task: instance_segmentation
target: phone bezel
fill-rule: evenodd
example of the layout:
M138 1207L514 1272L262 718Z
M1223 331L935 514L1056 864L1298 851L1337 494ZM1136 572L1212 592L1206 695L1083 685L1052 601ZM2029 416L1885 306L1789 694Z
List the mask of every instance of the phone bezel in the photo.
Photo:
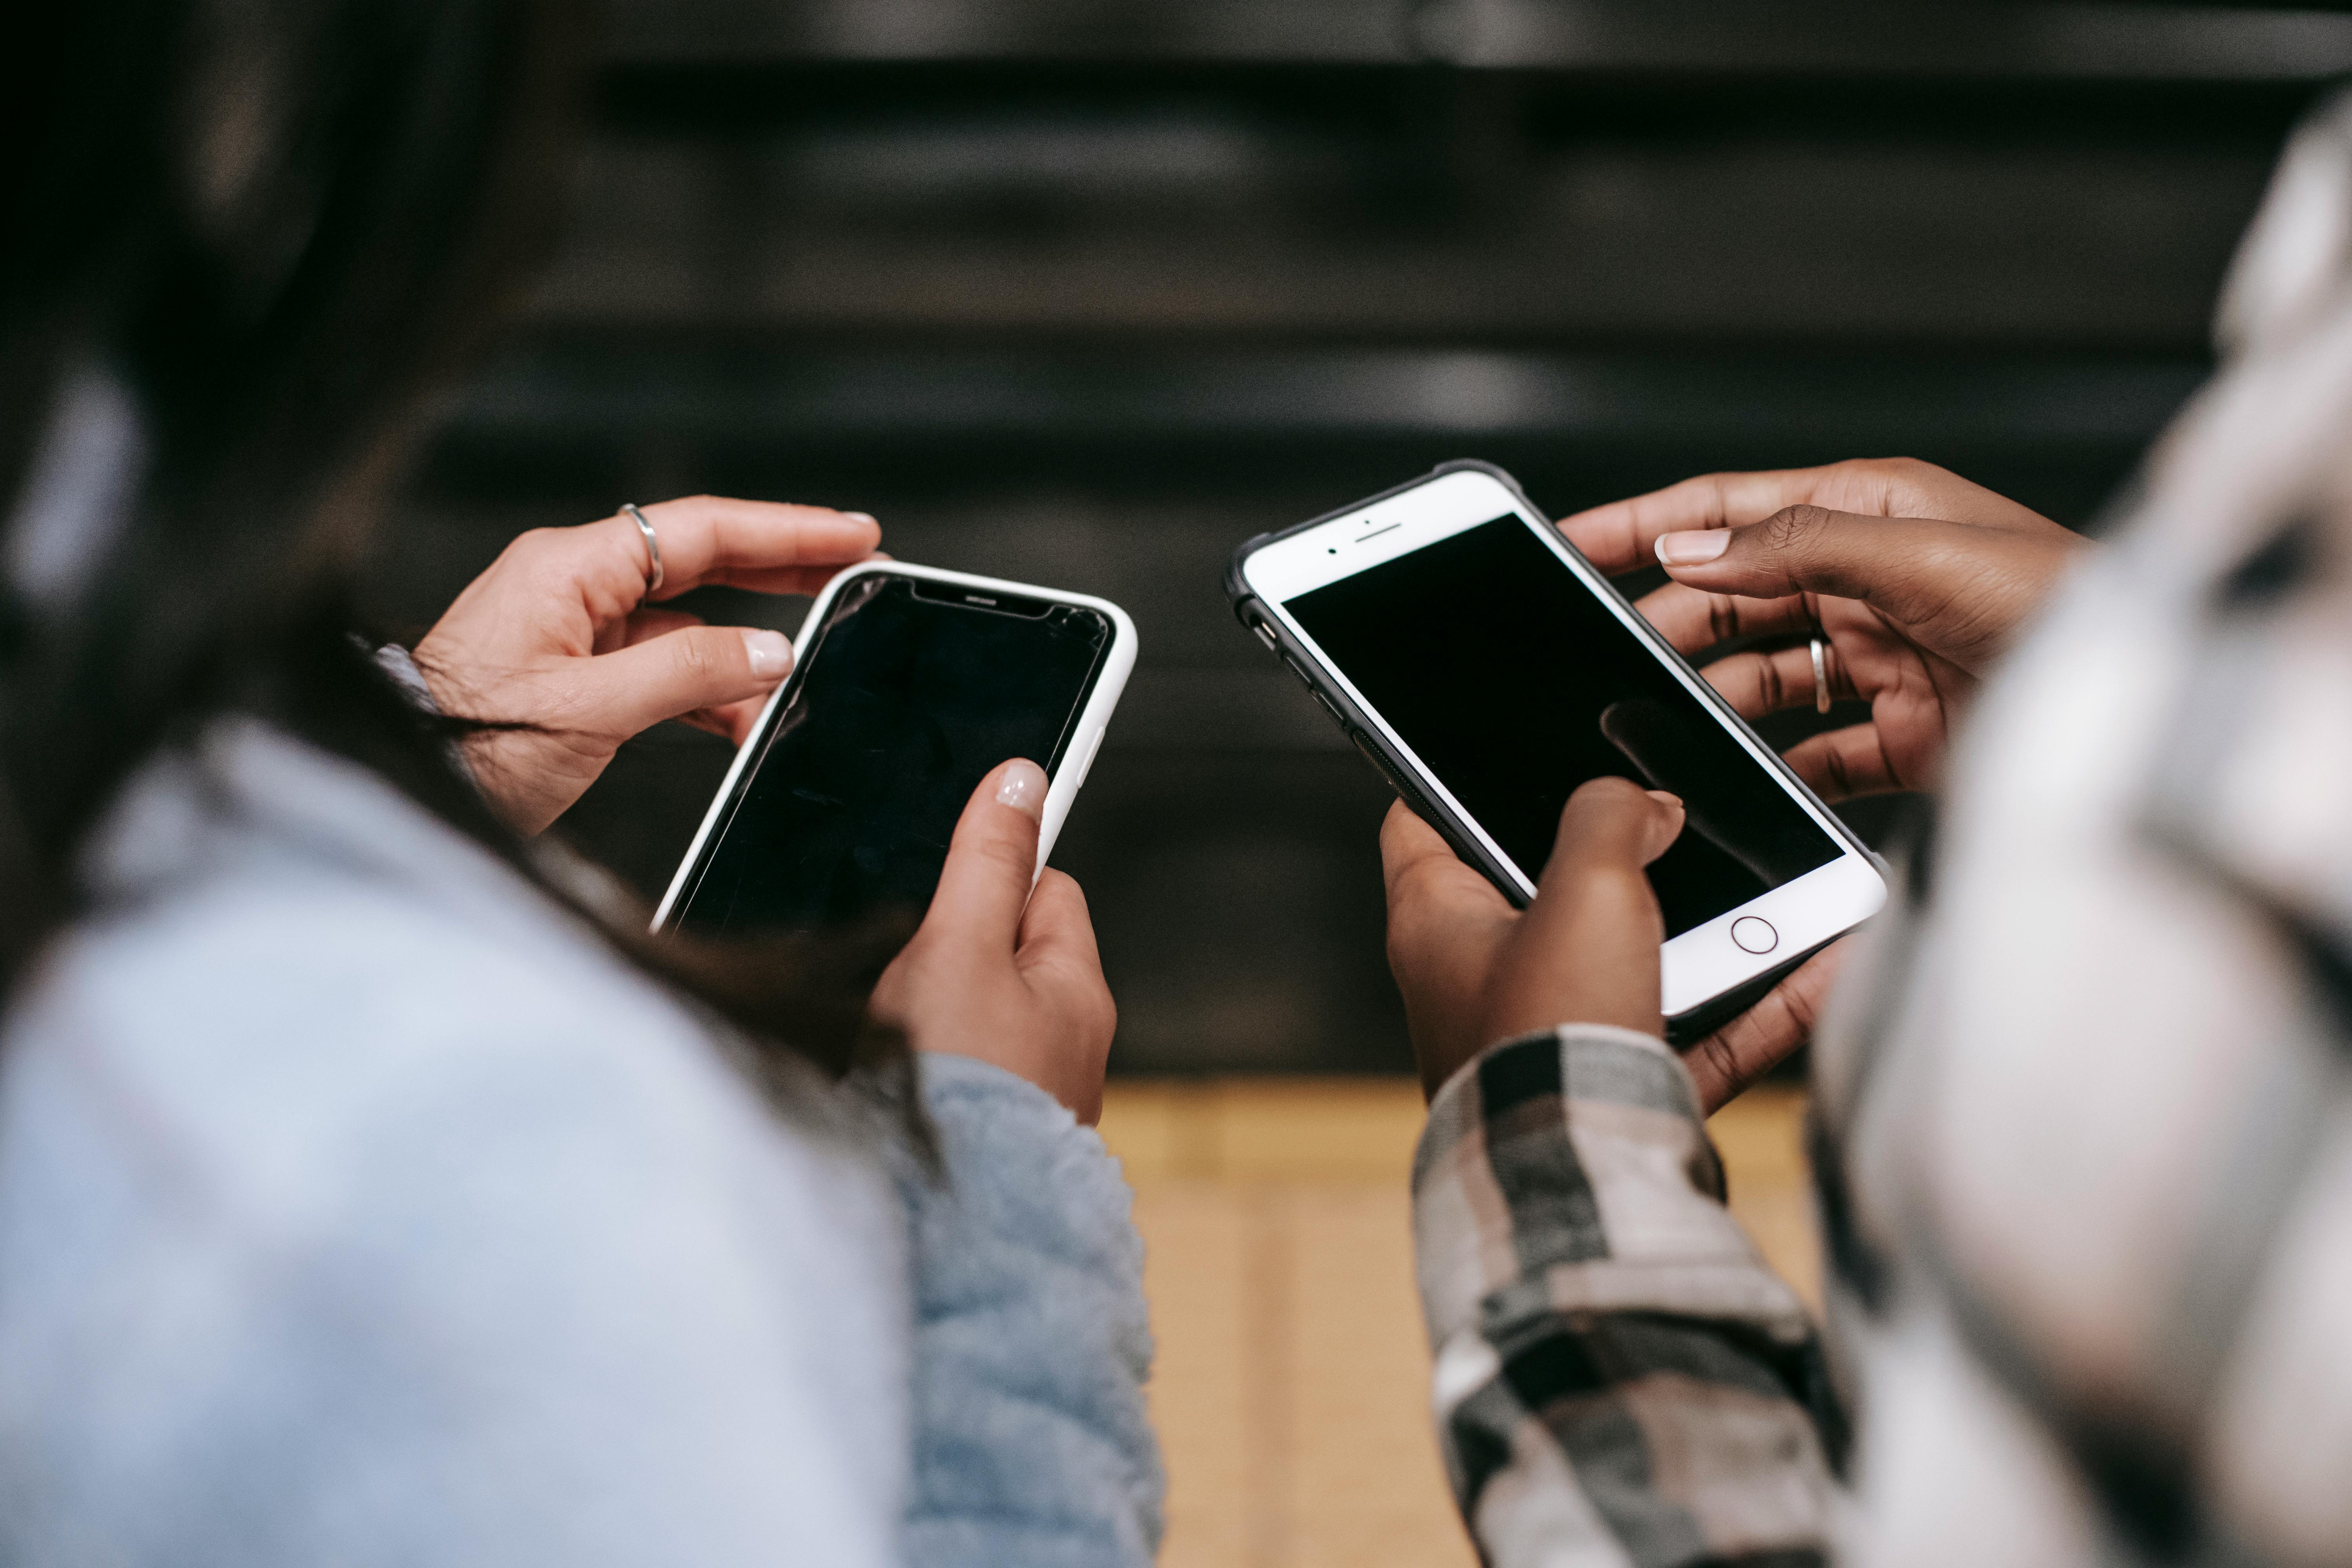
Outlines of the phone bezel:
M1369 758L1467 859L1520 906L1533 898L1535 884L1491 838L1287 611L1285 601L1372 568L1507 514L1516 516L1700 702L1827 835L1842 853L1824 866L1668 940L1662 947L1662 1012L1670 1018L1693 1016L1717 997L1747 984L1868 919L1885 901L1885 885L1874 856L1683 658L1526 498L1507 474L1483 464L1459 462L1398 489L1283 532L1252 541L1236 552L1233 583L1238 609L1286 657ZM1774 949L1751 954L1730 940L1731 924L1750 915L1768 921L1780 935Z
M651 925L656 932L666 928L688 878L745 778L747 768L789 695L811 677L813 646L834 603L847 586L867 576L893 575L989 593L1084 607L1104 615L1112 627L1112 641L1064 753L1061 766L1052 773L1041 819L1038 853L1032 880L1041 874L1099 748L1136 660L1137 633L1131 618L1114 603L1091 595L896 561L857 563L838 574L817 594L793 638L793 668L766 702L709 805L657 908Z

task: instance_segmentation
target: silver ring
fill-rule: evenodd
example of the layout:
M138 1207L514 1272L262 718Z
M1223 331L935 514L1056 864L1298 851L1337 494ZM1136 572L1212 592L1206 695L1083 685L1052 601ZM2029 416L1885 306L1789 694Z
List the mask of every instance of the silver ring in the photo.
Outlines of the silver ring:
M1824 642L1822 637L1815 635L1810 639L1810 648L1815 688L1815 706L1817 713L1826 715L1831 711L1832 704Z
M620 510L634 521L644 538L650 560L650 570L645 592L648 597L660 590L666 576L661 553L654 527L635 503L622 503Z

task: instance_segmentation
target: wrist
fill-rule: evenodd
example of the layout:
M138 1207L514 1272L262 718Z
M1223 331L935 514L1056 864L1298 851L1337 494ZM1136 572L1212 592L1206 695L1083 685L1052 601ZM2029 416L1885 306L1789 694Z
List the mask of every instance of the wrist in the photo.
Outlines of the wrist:
M1447 1065L1424 1058L1422 1063L1424 1099L1433 1105L1487 1059L1533 1041L1557 1041L1571 1037L1614 1039L1679 1061L1677 1054L1664 1043L1661 1030L1601 1020L1580 1019L1546 1026L1520 1028L1496 1036L1486 1044Z
M1423 1065L1423 1087L1426 1101L1433 1107L1449 1094L1459 1095L1462 1082L1475 1077L1479 1065L1500 1053L1507 1052L1534 1041L1556 1038L1557 1029L1527 1029L1496 1038L1455 1060L1449 1067L1435 1063Z
M1416 1053L1425 1101L1433 1103L1446 1089L1492 1052L1546 1031L1523 1029L1506 1035L1494 1035L1483 1031L1466 1038L1463 1045L1445 1050Z
M1070 1074L1055 1071L1051 1064L976 1047L918 1044L917 1055L929 1058L945 1058L979 1064L1018 1080L1054 1100L1083 1125L1093 1126L1100 1120L1103 1080L1098 1073L1089 1083Z

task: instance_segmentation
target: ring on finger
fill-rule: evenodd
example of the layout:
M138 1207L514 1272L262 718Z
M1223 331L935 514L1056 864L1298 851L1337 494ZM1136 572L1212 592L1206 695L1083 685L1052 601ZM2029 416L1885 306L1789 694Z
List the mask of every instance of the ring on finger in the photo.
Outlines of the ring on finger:
M1832 710L1832 701L1824 639L1818 633L1810 638L1810 650L1815 689L1814 694L1816 713L1826 715Z
M660 590L666 575L655 528L635 503L622 503L620 510L633 520L643 536L648 552L649 568L645 593L648 597Z

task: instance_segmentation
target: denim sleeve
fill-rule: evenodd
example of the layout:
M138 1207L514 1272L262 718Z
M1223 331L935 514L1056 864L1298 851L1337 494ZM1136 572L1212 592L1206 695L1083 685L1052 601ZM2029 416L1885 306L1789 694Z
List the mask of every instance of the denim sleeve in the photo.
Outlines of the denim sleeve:
M913 1384L914 1468L905 1539L910 1568L1019 1563L1028 1568L1148 1566L1160 1541L1163 1476L1142 1393L1153 1352L1141 1283L1142 1245L1130 1218L1131 1191L1100 1139L1042 1090L1009 1073L966 1058L931 1054L922 1058L923 1099L939 1134L941 1170L934 1175L910 1156L900 1159L897 1183L910 1222L916 1328Z

